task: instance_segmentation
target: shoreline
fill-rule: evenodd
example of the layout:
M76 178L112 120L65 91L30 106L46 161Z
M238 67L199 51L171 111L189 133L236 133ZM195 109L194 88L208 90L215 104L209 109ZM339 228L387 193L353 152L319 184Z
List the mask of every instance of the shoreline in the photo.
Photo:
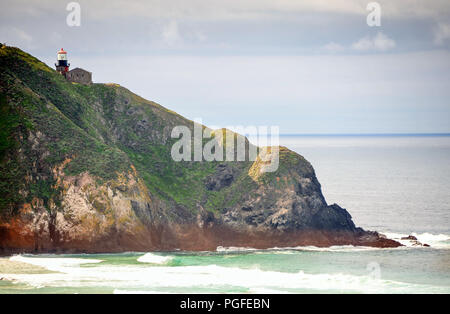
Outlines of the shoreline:
M424 249L429 248L439 250L449 249L450 245L443 244L438 244L450 237L444 234L438 234L424 233L420 234L414 233L404 233L381 232L379 237L385 237L389 240L395 241L401 244L400 246L382 247L364 245L342 244L337 245L333 244L326 246L307 245L295 246L276 246L261 248L246 246L236 246L232 245L228 246L218 246L214 249L206 250L190 250L172 249L162 250L158 249L148 250L106 250L102 251L80 250L65 250L51 249L44 251L37 251L16 249L8 252L0 252L0 259L6 259L15 255L26 254L34 255L47 254L53 255L80 254L115 254L132 253L136 254L155 253L171 254L175 253L240 253L263 252L273 252L289 250L296 251L334 252L367 251L390 249ZM436 238L434 239L424 239L420 243L421 236ZM407 239L414 235L418 237L418 240Z
M28 263L17 261L12 261L6 256L0 256L0 275L17 274L37 274L56 273L53 271L51 271L43 267L34 265ZM11 281L6 277L0 277L0 281ZM16 270L20 265L20 272Z
M309 230L285 232L238 230L223 226L218 226L207 228L201 228L194 226L172 226L172 228L155 229L137 234L113 234L95 239L71 239L64 241L54 241L47 239L29 237L28 241L19 243L5 239L0 244L0 256L9 256L15 254L89 254L135 252L170 252L177 251L196 252L203 251L216 252L218 247L227 248L235 247L262 250L277 248L288 248L314 246L318 248L329 248L335 246L344 246L348 245L362 247L387 248L394 248L404 246L399 242L373 231L365 231L359 228L352 232L346 231Z

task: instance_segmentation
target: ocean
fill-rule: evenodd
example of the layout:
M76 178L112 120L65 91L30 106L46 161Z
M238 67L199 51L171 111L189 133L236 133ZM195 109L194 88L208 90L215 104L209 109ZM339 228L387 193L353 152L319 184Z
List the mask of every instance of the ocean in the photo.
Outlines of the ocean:
M349 211L358 227L378 231L398 240L406 235L413 235L431 247L415 246L413 241L401 240L404 247L390 249L344 246L326 248L304 247L257 250L250 248L219 248L214 252L130 252L118 254L22 255L0 258L0 293L292 293L450 293L450 135L354 135L330 136L322 135L296 136L280 137L280 144L301 154L313 164L328 203L337 203Z

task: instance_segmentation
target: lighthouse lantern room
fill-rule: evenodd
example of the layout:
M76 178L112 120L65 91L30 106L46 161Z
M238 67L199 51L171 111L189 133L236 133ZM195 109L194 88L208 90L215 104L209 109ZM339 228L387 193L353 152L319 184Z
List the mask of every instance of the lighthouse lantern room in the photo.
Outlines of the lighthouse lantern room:
M65 78L69 68L70 64L68 63L67 56L67 52L63 50L63 48L61 48L61 49L57 54L57 63L55 64L56 68L56 72L57 71L63 75Z

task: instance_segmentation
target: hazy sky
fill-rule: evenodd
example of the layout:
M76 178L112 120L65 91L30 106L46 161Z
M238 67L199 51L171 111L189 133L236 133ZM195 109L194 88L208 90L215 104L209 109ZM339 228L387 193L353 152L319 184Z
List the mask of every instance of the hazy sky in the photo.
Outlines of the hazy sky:
M223 127L239 125L279 125L281 133L355 133L450 132L450 0L381 0L381 27L369 27L366 22L368 1L351 0L212 0L78 1L81 8L81 26L69 27L66 22L68 1L54 0L0 0L0 42L19 47L53 66L57 51L62 47L67 50L71 67L81 67L91 71L95 82L115 82L148 99L153 100L191 119L201 118L205 124Z

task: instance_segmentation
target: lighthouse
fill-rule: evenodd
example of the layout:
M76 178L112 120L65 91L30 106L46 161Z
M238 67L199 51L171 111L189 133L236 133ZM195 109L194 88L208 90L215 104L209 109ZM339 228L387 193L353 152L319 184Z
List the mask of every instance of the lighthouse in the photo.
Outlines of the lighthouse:
M66 80L73 83L84 84L88 85L92 83L92 73L81 68L76 68L69 71L70 63L69 65L67 57L67 53L62 47L61 50L57 52L57 63L55 63L56 71L60 73Z
M63 48L61 48L61 49L57 54L57 63L55 63L56 68L56 72L57 71L63 75L65 78L69 68L70 64L68 63L67 56L67 52L63 50Z

